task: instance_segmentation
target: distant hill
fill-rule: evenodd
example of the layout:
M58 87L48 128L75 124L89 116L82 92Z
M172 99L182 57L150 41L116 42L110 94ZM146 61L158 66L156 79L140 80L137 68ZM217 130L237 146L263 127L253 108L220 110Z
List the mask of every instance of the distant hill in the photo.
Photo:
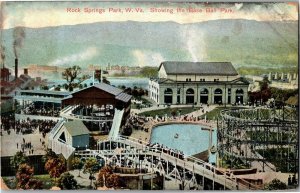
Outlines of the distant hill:
M32 64L66 66L76 65L85 66L91 64L107 65L109 63L112 65L146 66L144 65L158 66L161 61L169 60L188 61L230 61L237 67L260 67L264 68L281 67L293 67L297 65L298 59L298 35L297 22L261 22L250 20L215 20L211 21L183 25L173 22L106 22L68 26L51 27L41 28L26 28L26 38L20 53L19 60L20 66L23 67ZM13 29L3 30L4 43L6 48L6 65L12 68L14 60L12 46L13 38Z

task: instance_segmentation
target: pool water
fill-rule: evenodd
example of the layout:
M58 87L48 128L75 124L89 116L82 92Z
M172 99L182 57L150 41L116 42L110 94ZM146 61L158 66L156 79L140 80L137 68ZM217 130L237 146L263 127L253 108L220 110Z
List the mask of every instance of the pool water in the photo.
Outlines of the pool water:
M158 126L152 129L151 143L158 143L173 149L177 149L183 151L186 156L190 156L204 151L208 149L209 145L209 131L202 130L200 125L188 124L170 124L166 125ZM216 146L217 139L216 135L216 131L213 131L212 135L212 144ZM175 138L176 133L178 134L178 138Z

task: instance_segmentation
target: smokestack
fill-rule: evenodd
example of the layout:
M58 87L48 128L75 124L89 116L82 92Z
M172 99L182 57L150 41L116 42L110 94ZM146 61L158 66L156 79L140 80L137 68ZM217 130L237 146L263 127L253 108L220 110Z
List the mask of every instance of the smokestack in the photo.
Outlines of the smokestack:
M18 77L18 58L15 58L15 79L19 78Z
M24 75L28 75L28 69L26 68L24 68Z

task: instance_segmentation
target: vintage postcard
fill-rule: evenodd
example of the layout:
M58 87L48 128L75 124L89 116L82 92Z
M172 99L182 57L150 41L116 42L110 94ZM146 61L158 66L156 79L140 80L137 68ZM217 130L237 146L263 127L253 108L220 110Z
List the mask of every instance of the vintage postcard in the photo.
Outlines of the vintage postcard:
M29 2L11 1L1 1L0 5L1 131L1 190L170 190L269 191L274 190L297 191L299 182L299 107L298 82L299 45L298 2L181 2L71 1L54 2L48 1Z

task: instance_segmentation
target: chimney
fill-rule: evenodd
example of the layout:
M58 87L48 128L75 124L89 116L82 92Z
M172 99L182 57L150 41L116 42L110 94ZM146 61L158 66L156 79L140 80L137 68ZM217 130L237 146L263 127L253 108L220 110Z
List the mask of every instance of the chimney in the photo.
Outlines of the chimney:
M15 58L15 79L19 78L18 77L18 58Z
M28 69L26 68L24 68L24 75L28 75Z

